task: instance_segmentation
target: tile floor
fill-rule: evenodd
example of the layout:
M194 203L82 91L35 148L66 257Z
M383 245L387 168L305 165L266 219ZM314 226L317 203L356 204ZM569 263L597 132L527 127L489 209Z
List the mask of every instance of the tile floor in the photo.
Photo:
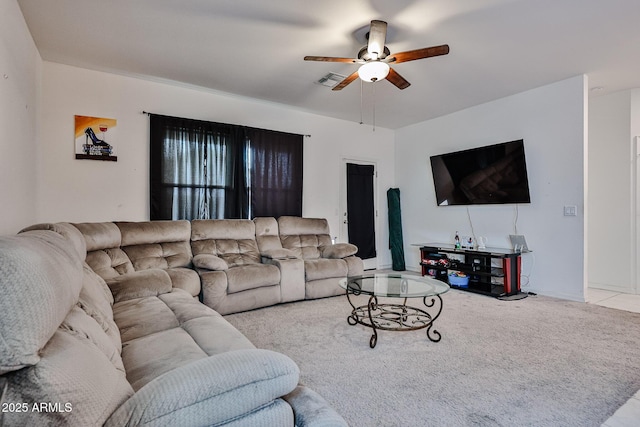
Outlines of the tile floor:
M589 288L587 296L587 303L589 303L616 309L640 313L640 295L629 294L625 294L604 290ZM601 427L635 427L640 426L640 390L630 400L615 412Z
M589 287L587 297L587 302L594 304L611 308L640 313L640 295L618 293L606 290L590 288Z

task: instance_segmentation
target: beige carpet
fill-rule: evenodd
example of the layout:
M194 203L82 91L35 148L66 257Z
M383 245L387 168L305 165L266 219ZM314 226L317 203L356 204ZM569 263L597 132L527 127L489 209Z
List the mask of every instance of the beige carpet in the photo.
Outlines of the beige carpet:
M350 309L345 296L281 305L225 317L247 336L257 347L272 349L287 354L300 365L302 382L324 396L352 427L393 426L599 426L640 388L640 314L539 296L534 296L518 301L502 301L489 297L458 291L451 291L444 295L444 310L434 327L443 335L439 344L428 341L423 330L404 332L380 331L376 349L369 348L370 331L362 326L349 326L346 320ZM422 300L413 300L414 304L421 305Z

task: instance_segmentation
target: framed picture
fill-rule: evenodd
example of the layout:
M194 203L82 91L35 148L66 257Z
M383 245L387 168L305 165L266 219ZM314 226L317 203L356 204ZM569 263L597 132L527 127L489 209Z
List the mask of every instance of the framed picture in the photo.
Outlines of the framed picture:
M112 161L117 161L117 157L114 143L116 134L116 129L117 121L114 119L75 115L75 159L82 159Z

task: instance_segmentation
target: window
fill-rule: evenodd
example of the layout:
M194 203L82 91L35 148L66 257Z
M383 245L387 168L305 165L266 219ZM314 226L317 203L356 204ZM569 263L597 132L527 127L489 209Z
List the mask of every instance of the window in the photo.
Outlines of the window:
M258 216L302 215L302 135L298 135L239 126L156 115L150 116L150 216L152 220L165 219L250 218Z

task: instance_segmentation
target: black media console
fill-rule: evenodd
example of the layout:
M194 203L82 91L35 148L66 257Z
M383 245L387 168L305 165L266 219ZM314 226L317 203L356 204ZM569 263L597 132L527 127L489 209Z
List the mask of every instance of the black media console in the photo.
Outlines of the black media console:
M516 252L510 249L500 248L490 248L476 249L464 248L456 249L453 244L431 243L414 245L420 246L421 272L423 276L428 275L445 282L449 283L449 274L457 272L464 273L469 279L467 284L458 285L450 283L452 288L499 297L513 296L520 293L521 261L521 252Z

